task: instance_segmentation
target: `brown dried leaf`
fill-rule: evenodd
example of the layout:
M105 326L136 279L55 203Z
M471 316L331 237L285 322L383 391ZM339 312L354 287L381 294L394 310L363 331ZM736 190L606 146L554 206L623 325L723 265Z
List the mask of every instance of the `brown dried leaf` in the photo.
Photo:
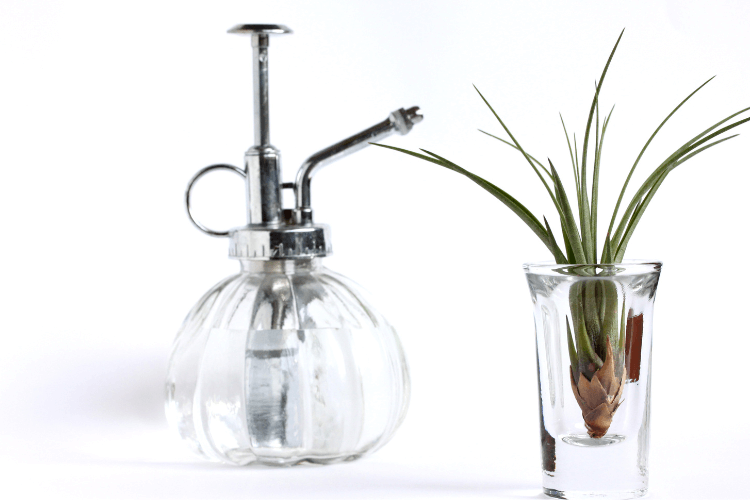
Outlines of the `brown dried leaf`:
M607 355L604 363L600 369L596 371L590 381L580 373L576 384L575 376L572 365L570 369L571 385L574 395L582 413L589 435L594 438L600 438L606 434L611 424L615 412L620 405L620 401L624 388L628 368L624 365L619 376L615 376L614 369L614 356L611 344L608 337L607 342Z
M613 412L611 410L611 406L603 403L588 414L584 418L589 435L594 438L599 438L605 435L611 424L613 416Z
M590 407L595 408L602 403L607 402L608 394L601 383L598 376L600 372L597 372L592 379L590 386L591 391L589 395L584 397Z
M607 348L605 361L601 368L597 371L594 377L598 379L605 391L605 393L609 393L616 380L614 369L614 355L609 337L607 337Z
M643 336L644 318L643 314L635 315L632 309L629 312L626 327L626 333L625 352L627 371L627 379L633 382L638 382L640 375L641 353Z
M583 411L590 410L583 399L581 397L579 393L577 385L575 381L574 374L572 366L570 368L571 384L572 390L574 394L576 400L579 406ZM581 377L584 378L586 377Z
M622 384L622 379L615 379L614 383L613 383L609 389L608 393L608 397L610 400L614 400L615 395L616 395L620 388Z
M582 374L579 378L578 385L578 391L581 398L586 404L586 408L581 409L585 411L586 409L590 410L596 407L599 403L593 405L590 403L596 399L590 396L592 396L591 384L586 377Z

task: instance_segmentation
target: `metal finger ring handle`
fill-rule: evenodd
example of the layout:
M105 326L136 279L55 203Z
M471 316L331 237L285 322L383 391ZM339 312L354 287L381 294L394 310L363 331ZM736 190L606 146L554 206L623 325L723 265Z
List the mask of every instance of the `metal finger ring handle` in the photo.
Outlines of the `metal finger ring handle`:
M185 193L185 202L189 219L200 230L209 235L219 237L225 237L229 235L229 231L215 231L205 226L195 219L192 213L191 206L191 191L194 184L204 175L214 170L220 170L220 169L232 171L246 179L246 175L245 171L235 166L226 164L217 164L215 165L208 166L200 170L192 177L187 186Z

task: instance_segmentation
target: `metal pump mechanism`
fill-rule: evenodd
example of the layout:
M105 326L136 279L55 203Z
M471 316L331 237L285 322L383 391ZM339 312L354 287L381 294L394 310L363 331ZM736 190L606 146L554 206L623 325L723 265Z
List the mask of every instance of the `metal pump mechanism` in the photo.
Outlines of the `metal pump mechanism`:
M280 151L270 144L268 68L269 35L293 33L285 25L258 24L236 25L229 33L251 35L253 54L254 136L255 144L245 154L245 169L223 164L212 165L199 170L188 184L185 197L188 214L194 225L211 236L230 237L230 257L266 260L308 258L328 255L331 251L329 226L313 223L310 186L312 178L319 169L330 163L365 147L371 142L377 142L394 133L406 134L423 119L418 107L402 108L391 113L387 119L363 131L318 152L308 158L299 169L294 182L281 183ZM224 231L217 231L207 228L194 218L190 204L191 190L195 182L206 173L220 169L231 170L247 179L247 226ZM281 189L293 189L295 196L295 209L282 209Z

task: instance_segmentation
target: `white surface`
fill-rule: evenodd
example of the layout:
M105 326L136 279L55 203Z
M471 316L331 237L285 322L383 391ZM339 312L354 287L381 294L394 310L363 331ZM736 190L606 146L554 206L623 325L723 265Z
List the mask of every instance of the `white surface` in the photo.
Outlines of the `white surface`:
M327 265L367 286L399 330L410 361L414 394L409 415L391 443L367 460L338 466L278 470L221 467L196 460L167 431L162 410L162 384L172 336L188 309L214 282L235 271L237 264L225 258L227 242L203 236L190 226L182 209L182 188L201 166L221 162L239 163L251 142L249 42L223 33L239 22L285 22L296 34L271 41L272 142L283 151L286 180L307 155L383 119L393 108L421 105L427 118L408 136L388 139L390 144L431 149L496 182L540 215L554 212L533 174L516 153L475 131L501 132L470 86L477 84L531 154L568 166L558 110L580 137L596 79L622 26L627 29L601 96L605 107L617 102L603 155L602 214L610 211L624 175L651 131L681 99L711 75L720 75L665 128L640 165L633 182L638 185L665 154L710 124L748 104L750 3L736 1L666 2L422 2L108 2L3 0L0 14L0 186L3 346L0 350L0 495L9 498L532 498L540 496L537 405L532 316L521 262L548 259L544 248L506 208L457 175L373 147L327 168L312 184L316 219L332 225L336 253ZM651 465L651 498L749 498L742 481L750 467L745 362L750 345L747 312L748 129L744 135L684 165L666 181L636 233L627 254L666 262L656 304ZM229 175L205 183L202 201L209 223L242 224L242 185ZM443 251L442 242L464 241L462 255Z

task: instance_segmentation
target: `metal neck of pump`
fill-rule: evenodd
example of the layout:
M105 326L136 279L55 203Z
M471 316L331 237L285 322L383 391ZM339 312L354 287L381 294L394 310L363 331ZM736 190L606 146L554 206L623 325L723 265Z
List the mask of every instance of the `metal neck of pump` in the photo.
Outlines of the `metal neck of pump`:
M321 268L322 265L320 259L315 257L308 257L310 258L271 260L238 259L240 262L241 272L253 274L296 274L313 272Z

